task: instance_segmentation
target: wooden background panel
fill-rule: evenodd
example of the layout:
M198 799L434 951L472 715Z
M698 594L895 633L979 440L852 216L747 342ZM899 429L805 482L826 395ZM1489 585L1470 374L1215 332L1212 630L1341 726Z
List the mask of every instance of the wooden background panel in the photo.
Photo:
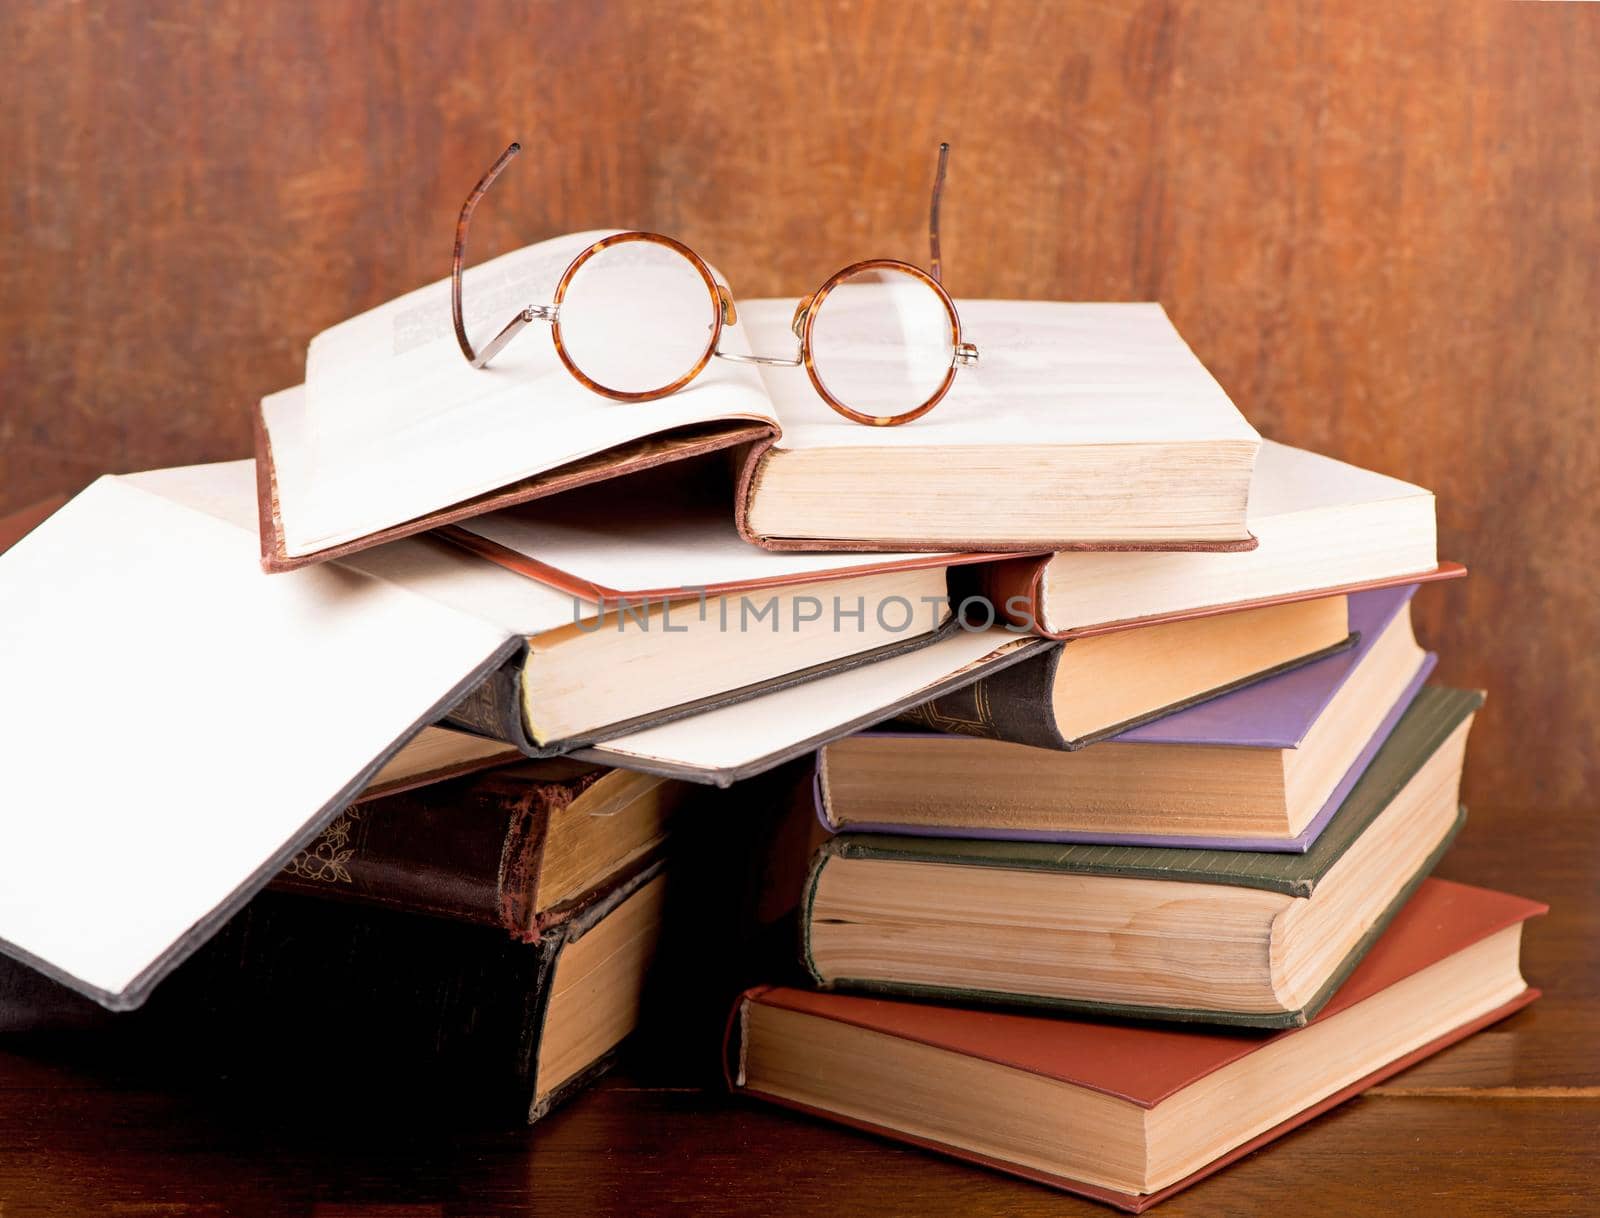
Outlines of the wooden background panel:
M1443 652L1442 677L1491 689L1469 766L1469 799L1575 813L1598 787L1600 462L1600 10L1588 5L1473 4L1034 3L466 3L85 4L13 0L0 13L11 68L0 111L7 240L0 261L0 512L111 471L245 455L249 404L300 377L306 340L320 328L445 273L452 220L464 191L510 137L528 148L483 212L478 255L580 227L637 224L682 236L722 268L742 295L802 292L843 262L876 253L922 260L925 195L937 140L956 145L946 207L948 280L957 295L1162 300L1207 365L1262 430L1438 489L1444 554L1473 566L1473 579L1419 596L1426 639Z

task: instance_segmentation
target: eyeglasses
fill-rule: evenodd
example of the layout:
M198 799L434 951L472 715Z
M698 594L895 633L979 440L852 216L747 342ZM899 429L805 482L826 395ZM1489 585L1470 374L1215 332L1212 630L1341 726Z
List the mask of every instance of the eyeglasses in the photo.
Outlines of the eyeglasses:
M738 324L733 294L692 249L669 237L644 231L619 231L579 252L560 277L551 303L528 305L478 350L469 339L463 319L462 275L468 229L474 208L521 147L513 142L472 189L459 214L453 251L452 316L460 350L474 368L484 368L527 324L548 321L557 355L569 373L592 391L625 403L662 399L688 385L716 358L747 364L804 368L815 390L832 409L857 423L873 426L903 425L929 412L948 392L960 367L978 363L978 348L962 339L958 310L940 283L940 200L950 145L940 144L929 217L930 269L891 259L874 259L847 265L799 301L790 326L800 345L793 356L742 354L719 349L724 328Z

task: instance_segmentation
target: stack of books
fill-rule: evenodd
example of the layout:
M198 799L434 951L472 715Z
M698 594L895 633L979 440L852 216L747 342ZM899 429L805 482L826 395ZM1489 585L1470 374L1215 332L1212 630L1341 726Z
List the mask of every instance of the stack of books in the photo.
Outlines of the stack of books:
M1063 628L1064 645L921 705L892 724L825 744L813 775L817 815L832 837L815 853L800 912L802 962L815 988L757 987L739 999L724 1052L734 1089L1140 1212L1340 1101L1535 999L1517 968L1521 923L1545 908L1525 899L1428 878L1467 818L1458 799L1469 731L1483 694L1425 684L1436 658L1418 644L1410 613L1416 582L1388 580L1363 542L1385 537L1419 565L1432 544L1427 497L1347 466L1268 444L1256 474L1262 500L1336 481L1373 488L1360 526L1314 520L1333 505L1257 522L1262 543L1255 555L1057 555L990 577L995 589L1024 588L1022 610ZM1280 535L1301 571L1336 572L1350 592L1301 601L1288 565L1266 574ZM1232 587L1255 594L1248 606L1203 605Z
M1456 796L1477 694L1434 687L1409 614L1417 585L1465 573L1437 558L1433 496L1419 487L1258 437L1157 306L970 301L960 315L984 353L932 414L902 428L864 428L829 411L794 368L714 360L687 390L624 405L567 376L549 342L519 341L485 371L460 358L446 280L334 327L311 342L304 384L266 398L254 416L255 459L105 477L41 521L0 522L0 736L1 1028L80 1023L195 1029L250 1020L264 1044L304 1056L332 1026L368 1029L343 1057L429 1067L533 1120L604 1067L650 1007L648 973L680 943L704 958L707 925L737 926L726 952L798 912L811 987L752 990L739 1003L726 1053L736 1089L1139 1208L1388 1072L1533 998L1516 969L1516 930L1537 905L1426 878L1464 818ZM573 239L514 252L467 273L481 299L548 299ZM748 301L727 341L770 352L790 343L794 301ZM803 800L773 790L785 762L808 766Z

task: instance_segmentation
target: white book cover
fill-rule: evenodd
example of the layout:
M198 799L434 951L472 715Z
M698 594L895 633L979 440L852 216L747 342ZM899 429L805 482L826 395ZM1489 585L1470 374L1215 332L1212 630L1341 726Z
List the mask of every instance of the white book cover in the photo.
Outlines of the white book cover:
M253 474L246 468L235 520L215 515L157 477L103 477L0 558L0 669L6 694L0 713L8 760L0 770L0 937L7 951L115 1009L139 1005L152 984L282 866L405 740L503 659L509 640L504 629L349 567L324 566L282 577L261 572L253 524Z

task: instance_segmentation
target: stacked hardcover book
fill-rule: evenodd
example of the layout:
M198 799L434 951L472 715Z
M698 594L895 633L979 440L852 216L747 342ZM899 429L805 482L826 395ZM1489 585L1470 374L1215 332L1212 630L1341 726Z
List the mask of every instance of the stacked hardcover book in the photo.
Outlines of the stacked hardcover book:
M997 587L1029 587L1028 613L1081 624L1060 647L921 705L885 728L854 734L820 748L813 782L818 816L832 837L815 853L801 908L801 956L813 988L756 987L739 999L724 1052L734 1089L1140 1212L1367 1086L1534 1000L1517 967L1521 923L1544 908L1524 899L1428 878L1467 818L1458 796L1469 731L1482 694L1426 684L1436 658L1417 643L1410 612L1416 581L1389 579L1382 559L1317 552L1314 532L1293 547L1304 570L1337 570L1348 591L1303 601L1281 570L1264 585L1247 579L1277 538L1270 525L1255 556L1057 555L993 579ZM1402 563L1433 570L1423 499L1391 485L1364 541L1417 546ZM1329 462L1268 446L1257 484L1288 462L1301 489ZM1230 566L1260 598L1230 607L1194 603L1225 588ZM1156 585L1132 622L1107 628L1100 619ZM1047 603L1052 579L1072 592L1071 611ZM1354 483L1374 477L1343 466L1325 473Z
M786 360L738 358L792 344L795 301L741 301L718 354L689 388L645 402L616 402L565 373L556 348L532 335L478 368L457 350L446 280L330 329L311 343L304 383L260 403L253 460L104 477L43 520L13 521L0 560L0 730L9 744L0 793L0 1027L158 1025L193 1046L203 1026L258 1027L262 1061L311 1052L329 1027L355 1027L376 1071L427 1068L534 1120L602 1069L649 1010L647 975L680 944L706 960L705 927L737 925L714 958L796 914L810 988L757 988L739 1000L725 1054L734 1088L1138 1210L1386 1074L1533 999L1517 970L1517 933L1535 904L1427 878L1464 821L1457 794L1477 693L1435 687L1409 612L1418 585L1465 574L1437 557L1433 495L1417 486L1258 437L1156 305L968 301L960 317L984 353L929 415L905 427L867 428L831 412ZM579 236L511 253L466 274L477 300L547 300ZM773 794L785 762L807 767L801 802ZM86 734L100 783L61 784L85 765Z

